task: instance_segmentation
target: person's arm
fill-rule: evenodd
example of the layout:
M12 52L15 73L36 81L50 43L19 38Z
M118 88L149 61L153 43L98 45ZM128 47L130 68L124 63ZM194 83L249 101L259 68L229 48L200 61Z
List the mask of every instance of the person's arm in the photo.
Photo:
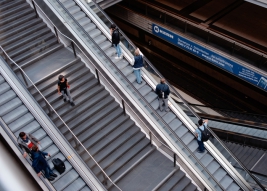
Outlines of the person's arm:
M48 153L41 151L44 156L50 156L48 157L52 156Z
M157 84L155 91L156 94L159 95L160 91L158 87L158 86Z
M58 94L61 95L60 88L59 84L57 90L58 88Z
M67 80L66 85L68 89L70 86Z
M170 93L170 90L168 85L167 84L168 87L166 93L167 97Z
M197 129L194 134L195 134L196 138L198 138L199 133Z
M208 123L208 119L204 119L206 120L203 120L203 123L206 127Z

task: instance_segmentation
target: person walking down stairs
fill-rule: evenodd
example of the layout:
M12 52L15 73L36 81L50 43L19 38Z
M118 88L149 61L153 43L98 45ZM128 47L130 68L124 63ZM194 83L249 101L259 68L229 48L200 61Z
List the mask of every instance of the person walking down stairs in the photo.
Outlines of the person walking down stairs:
M63 100L64 102L68 101L71 105L72 106L76 105L75 104L73 101L73 100L70 94L70 85L69 85L67 80L63 75L59 75L58 80L58 94L63 96Z

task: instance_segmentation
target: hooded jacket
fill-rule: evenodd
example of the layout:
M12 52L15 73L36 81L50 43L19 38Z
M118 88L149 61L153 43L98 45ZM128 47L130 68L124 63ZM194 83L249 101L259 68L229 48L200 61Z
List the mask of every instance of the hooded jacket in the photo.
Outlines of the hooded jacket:
M29 153L30 151L30 150L27 145L22 139L23 138L18 137L18 141L17 139L19 145L23 151ZM28 135L26 132L26 135L29 139L34 145L38 145L36 144L40 141L38 139L33 136L33 135L29 133Z
M138 56L134 56L134 63L133 68L137 68L136 69L143 67L143 59L142 55L136 55Z

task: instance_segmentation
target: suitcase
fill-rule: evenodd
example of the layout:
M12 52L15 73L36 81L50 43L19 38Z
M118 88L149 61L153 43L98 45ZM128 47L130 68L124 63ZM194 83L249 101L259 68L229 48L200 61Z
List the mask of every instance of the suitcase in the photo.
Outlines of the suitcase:
M65 169L65 164L64 163L61 159L57 158L54 158L52 161L53 164L55 169L61 174L65 171L66 167Z

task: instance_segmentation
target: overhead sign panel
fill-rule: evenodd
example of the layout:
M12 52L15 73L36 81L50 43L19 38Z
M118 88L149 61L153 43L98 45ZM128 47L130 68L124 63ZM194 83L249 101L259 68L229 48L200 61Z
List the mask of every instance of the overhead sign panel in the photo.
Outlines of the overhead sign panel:
M180 36L160 26L155 24L152 24L152 30L153 34L189 52L215 65L235 75L244 80L257 86L262 89L267 90L267 77L260 74L231 60L212 51L183 37Z

